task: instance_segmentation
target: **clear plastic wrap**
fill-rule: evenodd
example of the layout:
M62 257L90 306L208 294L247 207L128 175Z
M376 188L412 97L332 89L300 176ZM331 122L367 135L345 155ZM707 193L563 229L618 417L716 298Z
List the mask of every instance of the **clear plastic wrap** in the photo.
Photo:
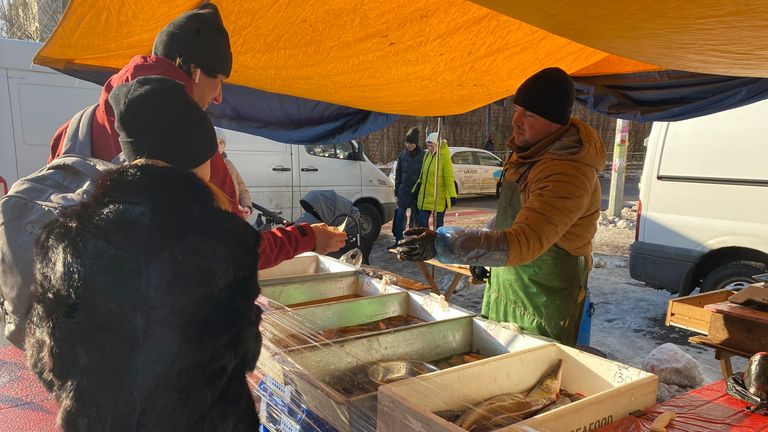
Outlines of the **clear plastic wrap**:
M497 267L505 265L508 255L508 245L506 237L503 231L497 231L481 229L468 229L453 227L443 227L436 229L437 236L435 240L436 259L443 263L450 264L461 264L475 266Z
M262 294L300 302L287 307L275 298L260 297L259 302L265 310L261 327L264 340L260 361L250 380L260 401L260 413L266 431L461 431L466 430L541 431L578 430L580 420L595 425L615 420L633 410L653 404L656 393L655 376L554 343L541 337L523 333L516 326L488 321L447 303L441 296L410 291L362 274L318 278L308 277L300 281L270 285ZM562 381L552 393L530 391L559 359L562 363ZM614 401L610 408L590 406L590 397ZM566 390L587 397L567 406ZM607 389L624 388L625 399L606 395ZM452 414L472 424L466 429L458 426ZM485 400L505 394L501 405ZM434 372L424 362L440 370Z

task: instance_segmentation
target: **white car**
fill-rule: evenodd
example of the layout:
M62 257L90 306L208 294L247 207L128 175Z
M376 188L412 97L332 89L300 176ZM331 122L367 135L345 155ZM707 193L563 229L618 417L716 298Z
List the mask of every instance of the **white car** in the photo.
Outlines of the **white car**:
M492 153L482 149L466 147L449 147L453 168L455 184L459 196L474 195L494 195L496 191L496 184L501 175L503 161ZM391 170L390 178L394 181L396 169L396 161Z

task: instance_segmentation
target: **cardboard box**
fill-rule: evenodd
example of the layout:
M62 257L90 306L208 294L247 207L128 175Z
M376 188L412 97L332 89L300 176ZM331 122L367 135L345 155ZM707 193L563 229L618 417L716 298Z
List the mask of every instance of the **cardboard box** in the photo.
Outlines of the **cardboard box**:
M418 431L423 432L443 431L460 432L465 430L432 413L443 410L461 410L497 395L505 393L520 393L529 391L537 382L559 359L563 360L561 389L584 394L586 398L560 408L535 416L515 425L525 425L551 432L584 432L594 430L618 420L637 410L655 405L658 380L655 375L555 343L545 345L476 362L392 384L378 387L378 432ZM510 426L497 431L513 431L516 427Z
M735 291L724 289L697 295L676 298L669 301L666 319L666 326L674 326L693 331L707 336L712 312L704 309L705 305L726 301Z

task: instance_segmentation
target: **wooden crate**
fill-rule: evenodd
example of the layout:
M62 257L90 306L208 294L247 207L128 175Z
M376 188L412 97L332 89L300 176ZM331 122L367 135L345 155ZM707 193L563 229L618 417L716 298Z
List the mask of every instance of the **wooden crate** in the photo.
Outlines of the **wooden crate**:
M712 312L708 330L708 337L712 343L751 355L758 352L768 350L768 312L763 311L740 305L727 302L706 305L707 310Z
M560 358L563 362L562 388L583 394L587 397L579 401L530 418L513 426L502 428L497 431L512 431L523 425L550 432L563 432L595 430L620 419L634 411L655 405L658 380L655 375L555 343L545 345L476 362L450 369L380 387L378 393L378 432L418 431L423 432L447 431L460 432L465 430L432 413L436 411L465 409L470 405L503 393L516 393L528 391Z
M709 324L712 313L704 308L706 305L726 301L735 291L724 289L697 295L676 298L669 301L665 325L670 326L674 326L682 328L706 335L708 334Z

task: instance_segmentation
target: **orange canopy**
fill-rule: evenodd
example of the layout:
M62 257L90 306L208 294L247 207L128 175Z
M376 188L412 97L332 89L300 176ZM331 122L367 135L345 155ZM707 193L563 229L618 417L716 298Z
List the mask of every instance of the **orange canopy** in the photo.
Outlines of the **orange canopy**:
M384 113L433 116L465 112L515 93L522 80L544 67L558 66L574 75L608 75L670 68L709 73L768 77L768 21L764 17L767 1L741 2L707 0L692 2L555 1L546 3L493 0L391 0L376 2L357 0L250 1L216 0L231 38L235 65L229 83ZM60 69L121 68L133 55L150 53L155 34L170 20L200 3L194 0L133 0L127 3L102 0L71 0L58 28L36 57L35 63Z

